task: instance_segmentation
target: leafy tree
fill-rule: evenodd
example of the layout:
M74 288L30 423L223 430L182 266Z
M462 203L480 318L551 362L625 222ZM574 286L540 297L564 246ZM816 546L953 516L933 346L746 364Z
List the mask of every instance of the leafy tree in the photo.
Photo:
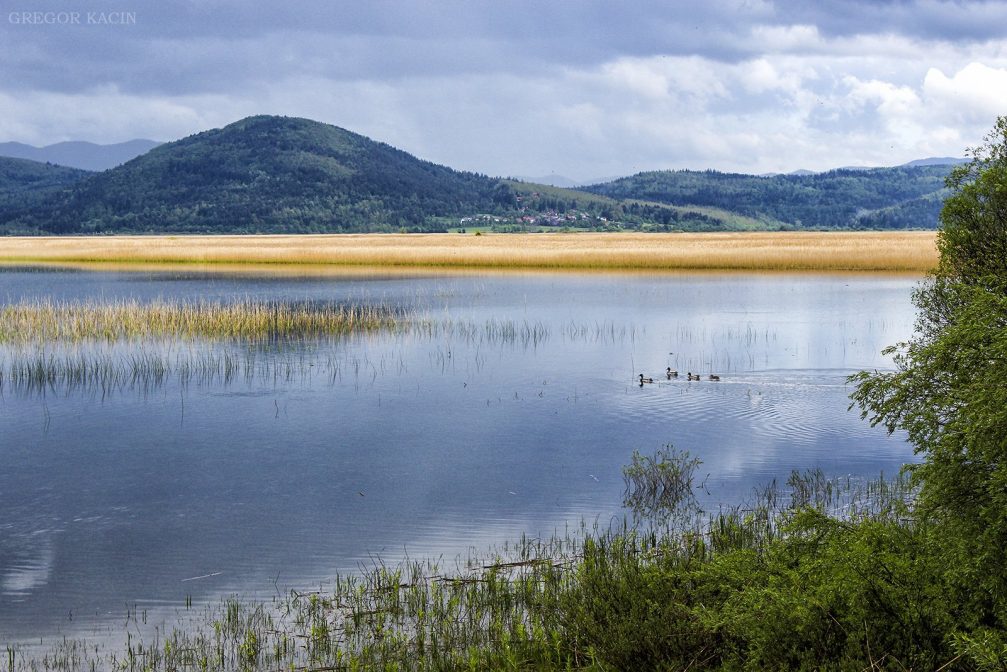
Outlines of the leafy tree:
M924 461L911 469L919 489L918 516L940 530L947 588L961 610L959 625L963 650L976 660L1005 643L1001 634L1007 629L1007 378L1007 117L1001 117L982 145L973 151L971 162L952 171L946 183L951 192L942 210L938 242L940 265L913 296L918 312L916 336L911 340L889 349L897 366L895 372L854 375L858 388L852 397L872 423L885 425L889 431L904 430ZM984 642L977 654L975 641Z

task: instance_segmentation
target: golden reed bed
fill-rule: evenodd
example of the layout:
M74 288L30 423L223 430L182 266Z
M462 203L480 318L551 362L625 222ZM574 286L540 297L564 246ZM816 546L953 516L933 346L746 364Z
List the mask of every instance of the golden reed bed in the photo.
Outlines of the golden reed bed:
M622 233L520 234L407 234L57 237L0 237L0 262L84 264L307 265L350 267L455 268L461 269L626 270L662 270L927 271L936 266L935 232L850 232L654 234Z

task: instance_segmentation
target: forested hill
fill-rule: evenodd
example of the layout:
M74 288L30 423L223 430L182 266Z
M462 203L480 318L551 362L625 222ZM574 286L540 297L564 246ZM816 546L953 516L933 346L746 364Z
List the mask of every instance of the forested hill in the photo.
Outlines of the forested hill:
M952 167L948 165L923 165L888 168L836 170L819 174L760 176L703 171L666 171L646 172L602 184L584 187L585 191L622 200L637 199L679 206L698 206L718 208L756 219L774 221L787 228L896 228L936 228L944 193L944 180Z
M767 177L694 171L649 172L578 190L495 179L438 165L338 127L305 119L258 115L157 147L113 169L94 173L16 159L0 159L0 234L159 233L257 233L444 231L457 228L498 231L597 230L696 231L936 227L948 165L930 165Z
M8 217L15 218L35 211L44 205L47 201L91 174L87 171L24 159L0 157L0 213L7 213Z
M91 174L89 171L46 163L40 163L32 160L4 157L0 156L0 194L6 195L11 194L37 191L63 187L73 184Z
M239 232L387 231L429 229L431 218L513 209L516 199L511 189L500 181L423 161L395 148L330 125L303 119L259 115L157 147L121 166L83 179L29 212L23 210L0 212L0 231L57 233L124 232Z

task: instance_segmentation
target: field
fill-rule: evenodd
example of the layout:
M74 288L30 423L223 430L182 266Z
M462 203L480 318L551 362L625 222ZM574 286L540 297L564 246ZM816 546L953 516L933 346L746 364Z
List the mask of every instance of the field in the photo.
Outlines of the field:
M350 267L455 268L461 269L686 270L874 271L924 272L936 266L936 232L823 232L781 233L744 233L658 234L620 233L490 234L421 234L188 236L28 237L0 238L0 263L120 264L307 265Z

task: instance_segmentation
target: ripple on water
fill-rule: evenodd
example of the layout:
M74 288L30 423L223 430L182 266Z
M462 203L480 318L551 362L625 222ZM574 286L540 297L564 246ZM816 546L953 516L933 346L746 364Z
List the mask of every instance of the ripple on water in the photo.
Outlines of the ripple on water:
M13 541L11 558L0 567L0 594L16 601L23 601L34 591L46 585L51 575L55 557L55 552L50 531L42 531L38 534L33 534Z
M784 438L792 445L811 446L819 440L825 418L835 419L836 408L846 406L849 389L845 382L847 371L809 370L805 371L763 371L722 377L720 381L703 380L690 382L681 377L643 385L635 384L627 388L625 394L612 394L610 399L619 418L642 427L670 424L684 431L695 432L702 436L716 426L717 436L739 436L775 443Z

